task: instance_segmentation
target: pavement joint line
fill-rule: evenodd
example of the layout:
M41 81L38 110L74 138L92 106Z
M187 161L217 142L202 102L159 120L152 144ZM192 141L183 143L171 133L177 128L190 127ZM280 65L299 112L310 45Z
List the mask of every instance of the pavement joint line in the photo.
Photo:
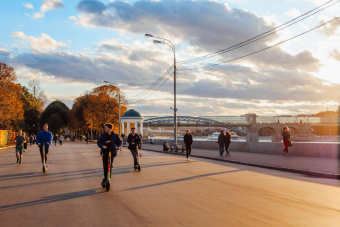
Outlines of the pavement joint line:
M300 169L296 169L284 167L273 166L261 164L250 163L239 161L222 159L218 158L205 156L195 155L189 155L192 157L200 158L218 161L227 162L235 164L237 164L249 166L261 168L275 170L285 172L295 173L310 176L321 178L331 179L335 179L340 180L340 174L328 173L315 171ZM143 148L140 149L144 150L161 153L175 155L185 156L185 153L178 153L166 152L162 151Z

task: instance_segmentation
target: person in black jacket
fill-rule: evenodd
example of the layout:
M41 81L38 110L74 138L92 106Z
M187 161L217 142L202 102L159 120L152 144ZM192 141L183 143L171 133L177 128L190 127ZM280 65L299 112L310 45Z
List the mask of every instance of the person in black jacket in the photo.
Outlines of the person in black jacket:
M109 158L109 151L113 152L112 153L111 158L111 163L110 174L112 171L112 167L114 158L117 156L117 150L119 150L121 145L122 145L122 142L118 135L113 132L112 130L113 126L111 123L107 123L106 125L105 123L104 130L105 132L101 134L97 142L97 146L101 148L101 152L103 164L104 174L104 178L102 183L107 181L108 162ZM111 173L110 176L112 176Z
M224 130L221 130L221 132L219 136L218 135L218 139L217 143L219 144L219 152L221 157L223 156L225 144L225 139Z
M141 140L138 134L135 133L135 128L132 128L131 131L132 133L129 134L127 140L128 145L129 143L128 149L130 150L134 160L134 168L135 170L138 166L137 157L138 148L138 144L141 143Z
M193 138L191 134L190 135L190 130L187 130L187 132L184 136L184 141L186 149L186 155L188 161L189 159L189 157L191 153L192 148Z
M288 151L288 147L290 143L290 134L289 129L286 125L283 129L283 133L282 133L284 148L283 155L285 155L285 151L289 156Z
M228 131L227 130L225 137L225 144L226 156L230 156L229 148L231 143L231 133Z

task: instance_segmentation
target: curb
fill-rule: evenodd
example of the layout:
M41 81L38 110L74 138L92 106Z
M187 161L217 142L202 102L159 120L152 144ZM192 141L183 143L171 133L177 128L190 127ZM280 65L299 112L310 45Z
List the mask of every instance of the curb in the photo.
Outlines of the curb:
M211 157L196 155L189 155L192 157L207 159L217 161L227 162L230 163L243 165L261 168L275 170L286 172L295 173L310 176L321 178L334 179L340 180L340 174L327 173L323 172L314 171L301 169L293 169L291 168L274 166L257 164L238 161L232 160L227 160ZM172 153L161 151L153 150L149 149L141 148L141 150L145 150L155 152L167 154L184 156L186 154L178 153Z
M15 147L16 146L6 146L8 147L4 147L0 148L0 150L7 149Z

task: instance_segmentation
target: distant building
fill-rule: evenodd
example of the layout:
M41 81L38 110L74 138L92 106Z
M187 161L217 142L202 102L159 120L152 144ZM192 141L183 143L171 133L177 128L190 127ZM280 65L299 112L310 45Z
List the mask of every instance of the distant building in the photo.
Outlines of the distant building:
M311 115L314 117L340 117L339 115L340 111L340 106L339 106L337 111L332 111L326 110L328 111L322 111L318 113Z

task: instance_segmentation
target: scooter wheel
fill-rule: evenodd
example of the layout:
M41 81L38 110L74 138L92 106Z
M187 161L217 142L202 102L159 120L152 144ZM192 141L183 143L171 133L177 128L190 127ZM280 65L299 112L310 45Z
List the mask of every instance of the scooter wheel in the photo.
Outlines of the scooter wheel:
M46 173L47 170L45 166L43 166L43 173Z
M139 164L138 167L139 173L141 170L141 166Z
M105 188L106 186L106 182L102 182L101 184L102 188Z
M106 190L109 191L110 189L110 184L109 180L106 184Z

